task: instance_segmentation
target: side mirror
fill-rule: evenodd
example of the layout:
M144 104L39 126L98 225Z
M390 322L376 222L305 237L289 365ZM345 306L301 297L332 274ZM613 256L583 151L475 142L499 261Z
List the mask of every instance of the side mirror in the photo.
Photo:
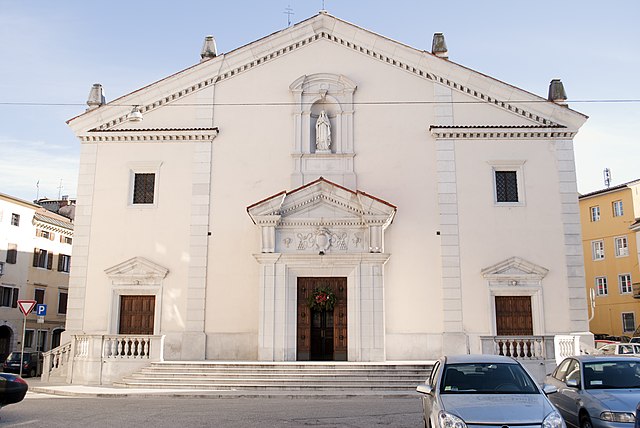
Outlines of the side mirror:
M568 387L575 388L579 388L579 381L575 379L568 379L567 381L566 379L566 384Z
M558 388L553 385L547 384L543 384L542 387L544 394L547 395L552 394L558 392Z
M431 386L425 383L418 386L416 389L417 392L422 394L429 395L432 393L432 390Z

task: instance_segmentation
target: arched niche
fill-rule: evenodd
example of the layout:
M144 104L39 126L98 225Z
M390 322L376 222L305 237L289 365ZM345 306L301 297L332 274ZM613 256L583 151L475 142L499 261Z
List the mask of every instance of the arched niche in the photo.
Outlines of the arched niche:
M311 182L323 176L339 184L352 188L357 186L353 163L354 151L353 130L354 106L353 97L357 86L352 80L343 75L328 73L318 73L299 77L290 86L294 101L293 111L294 143L292 154L294 165L292 176L292 186L300 186ZM330 150L316 150L316 123L323 109L328 117L331 127L331 141Z

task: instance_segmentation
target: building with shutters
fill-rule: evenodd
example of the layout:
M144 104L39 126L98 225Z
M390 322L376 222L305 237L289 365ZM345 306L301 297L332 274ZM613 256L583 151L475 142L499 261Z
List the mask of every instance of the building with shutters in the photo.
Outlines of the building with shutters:
M581 216L587 295L593 295L593 310L591 314L590 329L594 334L604 334L616 336L633 335L637 328L640 315L640 271L638 266L640 258L637 235L640 230L640 195L640 180L635 180L630 182L581 195L579 199Z
M17 300L34 300L41 304L47 304L47 314L39 320L34 312L26 318L25 340L24 345L26 351L47 351L60 345L61 334L64 330L66 316L73 233L73 225L69 219L48 211L40 206L5 194L0 194L0 355L0 363L11 351L22 350L23 323L24 317L18 307Z
M587 117L567 107L562 82L554 80L545 99L450 61L442 33L435 35L431 52L407 46L324 12L227 53L217 53L213 38L206 38L200 63L108 103L98 83L91 90L88 110L68 121L82 147L66 339L88 350L75 360L74 380L95 384L119 373L103 364L136 342L141 356L168 360L351 361L429 360L448 353L505 353L544 362L553 358L553 335L588 331L580 226L572 140Z

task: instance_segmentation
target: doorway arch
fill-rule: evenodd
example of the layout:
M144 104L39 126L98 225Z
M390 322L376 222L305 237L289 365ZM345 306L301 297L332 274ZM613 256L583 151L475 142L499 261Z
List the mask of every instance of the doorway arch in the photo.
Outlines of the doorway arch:
M13 331L10 327L6 325L2 325L0 328L0 362L4 362L8 356L11 351L11 347L13 335Z

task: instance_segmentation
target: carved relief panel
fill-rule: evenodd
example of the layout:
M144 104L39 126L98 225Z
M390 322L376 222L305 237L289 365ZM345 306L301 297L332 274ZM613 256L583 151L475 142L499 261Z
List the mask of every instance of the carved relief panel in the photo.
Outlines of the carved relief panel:
M286 253L291 252L324 254L346 252L362 252L365 248L365 243L366 229L345 229L321 226L320 227L300 229L286 229L278 231L279 238L276 244L276 251Z

